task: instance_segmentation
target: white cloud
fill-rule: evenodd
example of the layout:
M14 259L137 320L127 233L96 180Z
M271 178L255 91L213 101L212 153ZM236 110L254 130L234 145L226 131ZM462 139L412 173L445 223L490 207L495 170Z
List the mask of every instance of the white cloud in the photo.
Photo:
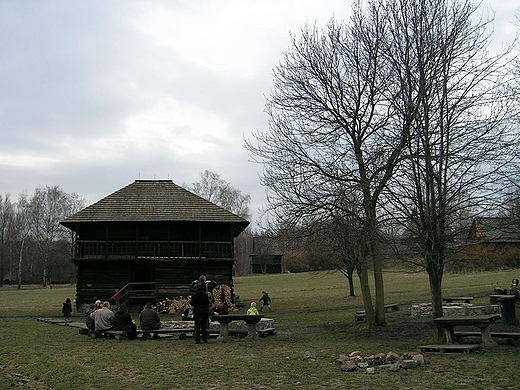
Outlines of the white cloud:
M59 184L69 192L76 192L93 202L138 178L171 178L178 184L195 182L204 169L212 170L241 190L252 195L254 209L264 202L264 191L258 181L259 166L248 162L247 152L242 147L243 137L258 129L265 130L268 126L263 104L272 84L272 71L289 45L289 30L297 34L306 22L324 26L334 14L339 19L348 17L349 1L338 0L323 2L304 0L222 0L106 1L72 2L68 1L34 2L8 0L0 2L0 45L3 59L0 63L0 154L0 194L7 192L14 194L42 185ZM511 36L516 2L493 0L492 5L497 11L497 27L500 37Z

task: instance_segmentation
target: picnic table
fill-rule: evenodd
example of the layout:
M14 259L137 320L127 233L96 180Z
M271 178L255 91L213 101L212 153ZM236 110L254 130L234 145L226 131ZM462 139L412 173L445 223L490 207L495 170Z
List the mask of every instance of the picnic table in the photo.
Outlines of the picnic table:
M490 325L501 316L497 314L493 314L489 315L463 316L452 316L435 318L434 322L444 329L446 338L446 344L453 344L455 339L454 328L457 326L475 326L479 328L481 333L481 339L482 345L489 346L496 345L491 336L490 331Z
M224 341L225 342L233 340L229 335L229 323L233 321L244 321L248 326L248 336L254 339L258 339L256 328L256 324L265 316L261 315L245 315L242 314L238 315L223 315L215 316L214 320L220 322L220 333L217 339Z

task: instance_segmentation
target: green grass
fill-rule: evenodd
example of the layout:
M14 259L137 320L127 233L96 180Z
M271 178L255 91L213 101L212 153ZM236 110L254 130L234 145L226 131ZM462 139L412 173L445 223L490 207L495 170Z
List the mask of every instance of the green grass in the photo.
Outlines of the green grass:
M425 353L427 364L418 368L396 372L378 371L373 375L367 375L361 370L349 373L341 371L336 359L341 355L360 349L366 355L392 351L400 354L417 349L417 345L435 342L436 330L431 319L412 319L409 314L410 303L430 301L428 279L424 273L409 274L398 272L386 272L385 277L386 303L399 303L401 311L388 314L386 327L368 328L353 319L355 311L362 308L361 297L349 297L346 279L338 272L264 275L235 278L235 291L246 304L260 298L262 290L267 290L272 298L273 313L264 313L274 319L278 334L261 340L236 339L230 343L221 343L212 338L207 345L196 345L191 339L181 340L174 338L144 341L93 339L78 334L77 329L38 322L34 317L60 317L62 302L68 297L74 298L74 287L58 286L51 289L3 287L0 292L0 389L169 389L375 389L517 389L519 385L520 346L501 344L496 348L466 355ZM475 304L487 304L495 281L507 287L511 278L520 275L518 271L446 275L444 281L444 295L473 295ZM162 321L177 320L175 316L161 315ZM75 313L74 321L83 321L82 313ZM315 356L314 360L304 358L307 350Z

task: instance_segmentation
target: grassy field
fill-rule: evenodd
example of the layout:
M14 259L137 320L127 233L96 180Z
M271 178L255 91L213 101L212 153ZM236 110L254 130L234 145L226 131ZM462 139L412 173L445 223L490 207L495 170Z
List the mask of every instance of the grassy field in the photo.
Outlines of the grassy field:
M66 297L74 297L74 286L56 286L52 289L4 287L0 290L0 389L176 389L378 389L520 389L520 346L500 343L498 347L467 355L425 353L426 364L417 368L395 372L377 369L374 375L368 375L362 370L343 372L337 360L340 355L360 350L366 355L392 351L399 354L414 350L421 344L435 343L436 331L432 320L410 318L410 304L430 301L428 279L424 273L386 272L385 277L386 303L399 303L401 310L388 314L386 327L368 328L353 319L355 312L363 307L361 297L348 297L346 279L338 272L264 275L235 278L235 291L245 303L259 299L263 290L267 290L272 298L273 312L264 314L274 319L278 334L259 340L237 339L227 344L213 339L207 344L197 345L190 339L165 338L158 340L122 340L92 339L78 333L76 328L53 325L35 321L36 317L60 317L62 303ZM444 281L444 295L474 295L474 304L487 304L495 282L506 288L511 278L520 276L520 270L500 272L446 275ZM178 316L160 315L163 321L178 320ZM75 313L73 321L83 321L83 313ZM520 327L509 326L506 330L520 332ZM502 324L495 324L493 330L506 329ZM315 359L306 359L307 351L313 355Z

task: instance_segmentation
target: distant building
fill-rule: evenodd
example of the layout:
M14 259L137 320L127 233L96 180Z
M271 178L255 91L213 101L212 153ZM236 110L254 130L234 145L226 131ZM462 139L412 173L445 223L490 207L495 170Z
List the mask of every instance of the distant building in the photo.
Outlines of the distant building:
M234 261L234 239L249 225L248 221L190 192L168 180L136 180L136 181L60 222L74 232L74 252L72 260L77 267L77 280L76 303L78 308L97 299L108 300L118 291L121 299L139 302L189 295L189 284L202 274L220 284L233 285L232 277Z
M278 273L282 273L282 263L283 253L279 248L278 243L273 239L265 237L254 237L253 242L253 250L250 256L251 260L251 272L255 274Z
M520 268L520 224L518 220L511 218L485 217L475 218L470 228L465 246L458 252L454 255L454 259L449 266L449 270L469 270L473 269L484 270L491 270L507 268Z

